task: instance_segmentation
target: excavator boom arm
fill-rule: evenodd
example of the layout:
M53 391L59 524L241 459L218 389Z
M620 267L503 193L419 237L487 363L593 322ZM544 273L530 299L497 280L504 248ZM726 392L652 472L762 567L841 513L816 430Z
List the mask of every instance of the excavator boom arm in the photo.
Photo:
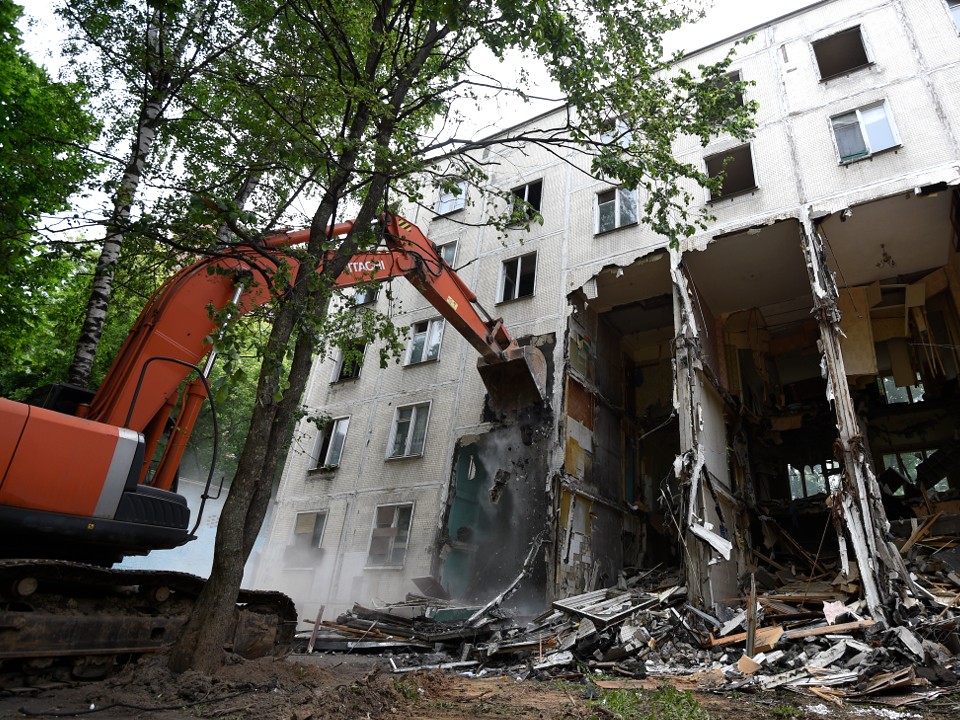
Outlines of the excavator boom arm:
M197 365L210 352L212 335L218 330L214 312L221 311L232 301L239 276L252 275L237 304L237 312L242 315L270 300L270 279L282 262L287 262L292 283L300 268L298 259L280 252L281 247L303 243L309 239L309 230L268 236L261 249L236 248L220 256L205 258L179 271L152 296L131 331L89 407L86 418L143 432L164 408L168 407L191 370L184 364ZM432 305L479 352L488 364L508 359L506 354L518 346L499 320L483 319L475 295L443 259L434 244L412 223L394 214L382 215L386 250L354 255L334 284L340 288L402 276L408 278ZM333 226L333 236L343 235L353 230L352 221ZM321 270L337 251L333 250L317 268Z

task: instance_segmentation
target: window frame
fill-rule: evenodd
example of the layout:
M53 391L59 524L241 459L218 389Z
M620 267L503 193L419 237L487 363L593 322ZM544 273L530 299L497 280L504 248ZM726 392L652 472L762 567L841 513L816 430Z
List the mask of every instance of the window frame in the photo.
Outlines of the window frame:
M296 539L298 535L311 535L311 539L306 548L317 549L322 549L323 537L329 513L328 509L296 512L294 518L293 539L289 546L298 547ZM299 519L313 514L314 518L313 525L309 532L302 532L298 531L299 524ZM318 533L317 526L317 520L322 517L322 521Z
M715 195L712 191L708 191L708 202L716 202L728 199L744 194L751 193L759 189L756 176L756 170L752 150L752 143L748 142L708 155L704 156L703 161L706 174L711 178L716 177L720 172L724 172L724 185L731 176L726 174L726 165L723 161L728 157L734 157L734 154L746 148L749 155L750 176L752 180L752 185L725 192L721 192ZM720 170L716 173L711 173L711 162L717 159L721 161Z
M540 178L510 189L514 199L514 205L518 210L518 214L523 214L528 220L532 220L536 215L541 213L543 193L543 179ZM536 187L536 203L531 202L530 197L530 192L532 187Z
M537 251L516 256L502 261L498 281L498 288L497 303L511 302L531 297L535 294L537 270ZM529 291L520 295L523 276L524 262L531 258L533 265ZM513 284L512 295L507 297L506 288L508 277L508 266L512 263L516 263L515 279Z
M368 545L368 551L365 563L365 569L401 569L405 566L406 556L410 548L410 544L415 506L415 502L403 502L379 504L375 506ZM400 514L401 510L408 510L408 517L406 523L406 532L402 542L403 555L399 562L392 562L397 549L397 539L400 527ZM386 562L375 562L372 558L372 553L374 542L379 537L389 537L387 550L384 556ZM381 510L391 508L395 511L390 525L378 525L378 517ZM377 534L377 530L390 530L395 529L394 534L386 533Z
M443 188L439 188L436 210L437 216L446 216L464 209L466 205L467 187L467 181L464 179L459 179L451 182L451 184L459 188L459 193L455 193L452 189L448 190Z
M338 354L331 382L331 384L341 383L359 379L364 361L367 343L358 343L356 347L358 348L359 359L354 362L347 363L346 358L347 353L342 348L338 348L337 352ZM344 370L349 368L355 368L354 374L344 375Z
M443 318L432 318L427 320L417 321L409 326L410 334L404 354L403 363L404 367L439 361L445 322ZM421 333L416 327L426 324L426 328L422 331L424 337L421 356L414 360L413 355L416 339ZM436 331L436 354L431 357L427 355L428 348L433 347L427 343ZM439 330L432 330L439 325Z
M423 457L427 442L427 435L432 405L432 400L423 402L399 405L395 408L387 443L386 460L397 460L406 458ZM404 434L403 449L399 452L395 452L395 446L397 442L401 413L407 409L411 410L410 418L406 420L408 424ZM415 449L416 429L421 417L423 417L422 432L419 449Z
M349 427L350 415L332 418L319 430L316 436L309 456L308 473L331 471L338 468L342 459ZM336 429L342 423L344 427L342 434L342 439L339 445L335 463L329 463L330 456L335 447L333 439Z
M600 123L598 141L601 146L616 146L622 149L627 148L632 142L632 132L623 118L619 116L607 118Z
M878 375L876 379L879 394L885 405L889 406L896 405L916 405L923 402L927 391L919 372L917 371L915 384L908 386L897 386L893 374L883 375Z
M459 240L453 240L437 245L438 255L452 268L454 268L458 250ZM446 249L452 246L453 250L449 258L446 257L447 253Z
M899 148L902 144L887 101L883 99L836 114L829 117L830 128L840 165L845 165L872 157L877 154L889 150ZM866 149L865 153L845 156L841 152L836 123L838 119L855 114L861 140ZM862 117L862 112L880 107L892 141L890 145L875 149L870 148L870 137L867 131L867 126Z
M857 24L811 42L811 46L820 81L823 82L844 76L872 65L873 63L867 51L867 46L861 24ZM862 63L833 72L828 75L824 75L824 70L821 63L821 57L817 52L817 47L823 47L832 41L836 42L843 36L852 35L853 33L857 34L864 59Z
M363 285L358 286L353 289L353 295L351 299L351 307L361 307L374 304L378 300L380 289L380 284L363 286Z
M787 464L786 471L792 501L814 497L820 494L829 495L831 491L831 478L840 476L843 469L839 461L832 459L825 459L797 467Z
M946 0L946 9L954 24L956 31L960 32L960 0Z
M723 75L723 82L728 84L739 83L743 81L742 70L740 69L736 69L728 72ZM745 98L742 89L736 93L737 100L740 107L745 107Z
M594 235L603 235L624 228L639 225L639 203L636 189L630 189L617 186L612 186L594 194ZM608 200L601 203L600 197L613 192L614 214L614 226L606 229L601 229L600 225L601 215L601 207L612 201ZM622 197L626 194L633 195L634 213L633 219L625 223L621 223L623 208Z

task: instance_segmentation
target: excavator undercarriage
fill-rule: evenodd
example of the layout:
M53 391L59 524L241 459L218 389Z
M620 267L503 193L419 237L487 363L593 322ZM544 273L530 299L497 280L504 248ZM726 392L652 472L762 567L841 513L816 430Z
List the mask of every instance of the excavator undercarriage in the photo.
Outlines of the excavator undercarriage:
M60 561L0 560L0 688L37 680L97 679L111 673L119 663L140 655L162 651L172 643L187 620L205 580L185 573L112 569ZM242 590L237 602L227 650L248 659L286 652L296 629L297 613L290 598L279 592Z

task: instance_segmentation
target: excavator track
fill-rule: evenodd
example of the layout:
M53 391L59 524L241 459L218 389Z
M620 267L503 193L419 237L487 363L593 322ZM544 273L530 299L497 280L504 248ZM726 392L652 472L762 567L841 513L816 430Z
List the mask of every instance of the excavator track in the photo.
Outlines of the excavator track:
M163 651L177 639L206 580L180 572L112 569L56 560L0 560L0 686L23 684L31 676L60 680L102 678L130 657ZM242 590L237 602L229 650L247 659L284 653L293 639L297 617L293 600L279 592Z

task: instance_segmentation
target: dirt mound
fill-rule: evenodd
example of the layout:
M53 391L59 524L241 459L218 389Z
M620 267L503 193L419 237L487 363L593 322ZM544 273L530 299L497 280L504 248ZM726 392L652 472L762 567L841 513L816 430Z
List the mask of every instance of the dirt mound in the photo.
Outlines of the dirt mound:
M264 658L252 661L236 660L211 677L188 671L178 675L167 668L164 656L148 656L105 681L44 690L32 698L10 698L0 701L0 717L13 717L12 708L21 716L46 716L97 711L95 717L104 720L117 720L147 713L154 720L179 720L185 717L240 717L261 720L323 720L336 718L377 717L390 712L400 698L393 681L375 671L354 679L338 678L334 671L307 665L296 665L280 659Z

